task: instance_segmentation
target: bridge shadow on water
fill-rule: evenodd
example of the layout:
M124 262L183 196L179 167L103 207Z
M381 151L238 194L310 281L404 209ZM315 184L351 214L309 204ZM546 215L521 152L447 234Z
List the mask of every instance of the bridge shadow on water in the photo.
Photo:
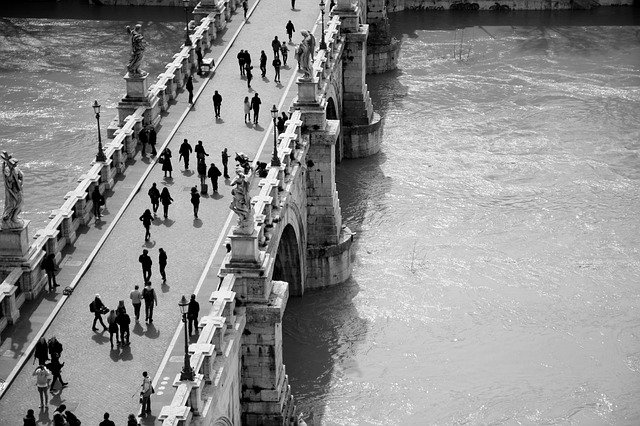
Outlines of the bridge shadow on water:
M383 197L391 188L390 178L386 178L380 166L387 160L383 152L370 157L356 160L345 160L337 166L337 183L344 224L356 233L353 255L354 275L344 283L316 291L306 291L303 297L289 297L283 321L283 342L284 360L299 414L303 413L308 424L318 425L323 424L327 405L333 397L331 387L343 377L357 375L360 369L357 360L362 358L360 346L366 340L370 327L369 321L360 317L355 300L361 288L366 288L367 282L360 283L357 278L357 259L361 254L358 249L358 233L366 224L369 206L377 206L376 199Z

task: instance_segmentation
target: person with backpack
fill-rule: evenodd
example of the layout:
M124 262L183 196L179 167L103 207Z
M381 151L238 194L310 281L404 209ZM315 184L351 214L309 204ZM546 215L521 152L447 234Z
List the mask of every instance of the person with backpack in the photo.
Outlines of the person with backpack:
M154 182L148 192L148 195L150 199L152 206L154 218L156 215L156 213L158 209L160 200L160 193L157 187L157 184ZM187 164L188 164L188 159L186 160Z
M90 307L90 312L94 313L94 319L92 328L93 332L98 330L96 326L98 320L103 327L104 331L108 330L107 326L103 323L102 315L108 311L108 310L101 300L99 294L96 294L94 300L90 304L89 309Z
M142 292L142 295L145 302L145 318L146 316L145 322L152 323L153 321L153 313L154 303L157 307L157 297L155 291L151 286L151 282L147 282Z
M32 375L36 377L36 386L38 390L40 398L40 408L43 408L48 405L48 391L51 380L51 374L49 370L43 365L39 365L33 373Z

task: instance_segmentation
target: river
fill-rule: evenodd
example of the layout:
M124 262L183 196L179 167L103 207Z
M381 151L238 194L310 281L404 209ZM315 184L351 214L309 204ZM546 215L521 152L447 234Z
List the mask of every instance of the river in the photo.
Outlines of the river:
M381 153L366 159L345 161L338 166L338 185L344 221L357 233L353 277L342 285L289 299L283 328L285 361L296 403L310 423L331 425L522 424L640 424L640 219L640 45L637 15L629 23L629 9L611 9L572 15L563 13L461 14L418 12L392 14L392 30L403 41L398 72L367 78L375 107L386 119ZM27 179L25 216L40 228L88 166L96 147L96 129L91 104L97 98L105 107L101 126L105 129L125 88L121 75L128 56L123 26L141 20L151 43L147 55L152 76L160 72L182 39L180 16L173 20L168 10L126 8L126 16L93 11L57 18L5 17L0 23L0 85L5 89L0 111L2 147L19 158Z

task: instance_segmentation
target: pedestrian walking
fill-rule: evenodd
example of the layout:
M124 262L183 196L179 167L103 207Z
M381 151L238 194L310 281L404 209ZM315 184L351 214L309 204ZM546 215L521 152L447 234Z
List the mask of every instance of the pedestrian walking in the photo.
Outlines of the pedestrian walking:
M291 0L291 10L295 10L295 0Z
M266 77L266 71L267 57L263 49L261 52L260 59L260 63L261 77L264 78Z
M102 301L99 294L96 294L94 300L90 304L90 311L94 313L94 319L92 329L93 331L97 331L96 323L99 321L103 328L103 332L108 330L107 326L103 323L102 315L109 311L108 310Z
M295 28L294 25L291 20L289 20L285 28L288 36L290 44L292 41L293 32L295 32ZM292 10L294 6L293 5L295 0L292 0Z
M110 414L107 412L105 412L103 416L103 421L99 423L99 426L115 426L115 423L111 420L110 419Z
M244 109L244 122L247 123L247 122L251 123L250 110L251 112L251 106L248 95L246 96L243 103Z
M167 265L167 255L164 249L160 247L158 256L159 270L160 274L164 284L166 281L166 273L165 269Z
M241 51L237 54L237 58L240 70L240 75L241 77L245 75L245 55L243 50L239 50Z
M217 193L218 191L218 179L222 174L218 168L216 167L214 163L211 163L211 164L207 173L207 177L209 177L211 181L212 187L212 191Z
M46 255L41 265L42 269L44 269L48 279L48 287L50 292L54 291L55 287L59 286L56 281L55 273L58 269L55 261L55 253L51 253Z
M26 414L24 418L23 419L23 426L35 426L37 425L36 420L33 409L28 409Z
M276 126L278 134L278 135L284 132L285 130L285 122L284 120L281 116L277 118L277 122Z
M228 152L226 146L222 151L221 155L221 159L223 166L223 175L225 179L229 179L228 170L228 161L229 157Z
M139 220L143 222L143 225L145 229L145 241L149 240L151 235L150 232L150 227L153 220L153 216L150 210L146 209L144 213L139 217Z
M96 222L101 216L101 208L105 203L104 198L100 192L99 185L95 184L91 196L93 207L93 212Z
M154 305L157 306L157 298L155 290L151 287L151 283L147 282L142 292L142 295L145 302L145 322L153 323L153 313Z
M180 145L179 150L179 161L184 158L185 169L188 170L189 168L190 155L193 151L193 147L189 144L187 139L185 138L182 144Z
M188 306L187 316L188 322L188 330L190 337L193 333L194 328L198 334L198 322L199 308L200 310L199 304L196 299L196 295L192 293Z
M169 148L167 146L167 149L166 147L161 155L162 161L162 169L164 172L164 177L166 178L168 173L168 177L172 179L172 170L173 170L171 161L172 155L172 154Z
M126 314L126 309L125 305L124 300L120 300L116 309L116 315L120 315L118 314L125 312Z
M271 43L274 55L274 57L279 57L281 45L281 42L279 41L277 36L275 36Z
M34 353L34 362L37 358L39 365L45 365L49 358L48 345L46 339L42 336L38 341L35 346Z
M281 48L282 61L284 66L287 66L288 52L289 50L286 44L287 43L282 43Z
M154 182L148 192L148 195L150 199L153 211L153 214L155 217L159 206L160 197L160 193L157 187L157 184Z
M152 274L152 269L151 271L152 264L152 260L148 253L148 249L143 249L143 253L139 257L139 261L141 264L143 276L143 282L148 283Z
M119 310L116 315L116 322L119 328L120 332L120 340L123 346L130 346L130 329L129 327L131 322L130 317L126 312L126 310Z
M132 414L129 414L127 420L127 425L125 426L138 426L139 424L135 415L135 414L130 413Z
M281 60L277 57L276 56L272 62L275 72L274 82L279 83L281 82L280 78Z
M118 325L116 321L116 311L112 309L107 317L108 328L110 336L111 349L114 349L113 337L115 334L116 340L116 344L120 346L119 332Z
M143 381L141 385L140 395L141 395L140 401L142 405L141 414L143 417L151 413L151 406L150 399L151 395L154 391L151 380L146 371L142 373L143 377Z
M202 74L202 70L203 58L202 50L200 44L199 42L195 50L197 61L198 70L197 74L200 75Z
M251 106L253 111L254 117L254 124L258 124L258 120L259 112L261 101L257 92L251 100Z
M49 354L51 359L58 358L60 358L63 347L61 343L57 340L56 336L54 336L49 339L47 346L48 345Z
M248 89L251 89L251 82L253 78L253 75L251 69L252 71L253 67L249 65L245 65L245 72L247 81L247 85Z
M141 145L141 154L142 156L146 156L146 144L147 146L149 136L148 135L148 131L146 127L143 127L138 133L138 140L140 141Z
M191 188L191 202L193 206L193 210L195 219L198 219L198 213L200 201L200 195L197 190L197 186L196 188L195 186Z
M164 187L160 195L160 200L163 206L164 218L167 219L168 217L168 212L169 206L173 201L172 197L171 196L167 187Z
M222 97L218 92L216 89L215 92L212 99L213 99L214 110L215 118L220 118L220 109L222 101Z
M248 50L244 50L244 59L245 69L247 66L251 66L252 60L250 53L249 54Z
M142 302L142 295L140 291L139 290L139 286L135 285L133 290L130 293L130 299L131 299L134 310L134 311L136 322L139 321L141 304Z
M152 156L156 156L157 155L156 146L157 139L157 135L156 131L154 127L150 125L148 128L149 128L148 133L148 142L150 146L151 150L151 154Z
M209 156L208 152L207 154L201 140L200 139L194 149L195 152L197 157L200 158L204 159L204 156Z
M247 17L248 8L248 4L247 0L243 0L242 3L242 5L244 13L244 18L246 21Z
M62 388L66 387L69 384L62 380L61 374L61 370L65 363L60 363L58 357L53 357L50 363L46 365L48 369L52 375L52 380L50 384L50 392L53 392L54 384L55 386L56 381L60 381L61 387Z
M43 408L48 405L48 391L51 380L51 374L49 370L43 365L39 365L35 370L32 375L36 377L36 386L38 390L40 398L40 408Z
M203 156L198 157L198 163L197 168L198 176L200 180L201 188L201 193L205 195L208 191L207 184L206 185L207 170L206 163Z
M187 79L186 85L185 87L189 94L189 98L188 102L189 104L193 104L193 89L194 89L192 76L190 74Z

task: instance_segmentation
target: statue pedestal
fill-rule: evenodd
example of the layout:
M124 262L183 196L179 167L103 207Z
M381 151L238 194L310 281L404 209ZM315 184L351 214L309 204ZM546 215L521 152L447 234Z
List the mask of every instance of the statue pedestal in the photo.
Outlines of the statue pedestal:
M241 233L242 231L236 226L232 228L232 234L230 235L231 245L231 256L230 263L236 264L237 263L249 263L254 264L259 261L258 236L258 231L255 229L251 232L247 234Z
M297 79L298 91L298 96L295 102L296 104L301 105L318 104L317 95L317 86L318 80L311 78L306 79L301 77Z
M126 81L126 99L130 101L140 100L141 101L147 101L148 86L147 82L148 72L143 75L132 75L128 72L124 77Z
M24 219L22 228L4 229L0 229L0 257L17 257L21 258L24 257L29 249L28 234L28 226L30 221Z

